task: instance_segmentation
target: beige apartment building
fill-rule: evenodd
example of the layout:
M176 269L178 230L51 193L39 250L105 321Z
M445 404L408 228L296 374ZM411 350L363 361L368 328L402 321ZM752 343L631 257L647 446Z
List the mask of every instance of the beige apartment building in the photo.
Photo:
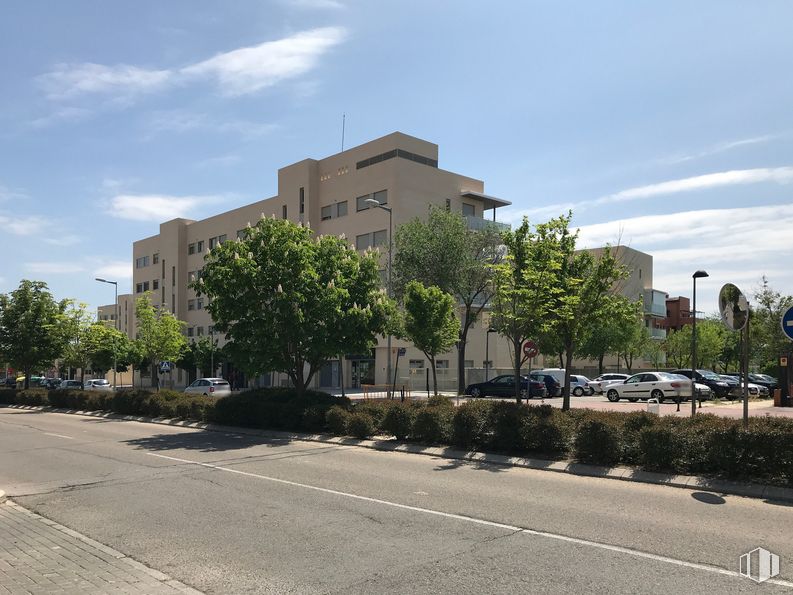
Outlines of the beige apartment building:
M250 222L251 226L262 216L273 216L307 224L318 234L344 235L359 250L377 246L383 254L383 279L390 235L388 211L371 206L366 200L372 198L391 209L392 229L413 218L425 216L431 204L462 214L473 229L481 228L488 221L495 221L496 210L510 202L484 194L484 181L439 169L438 145L398 132L383 137L320 160L306 159L278 170L278 195L198 221L178 218L162 223L158 234L133 243L133 295L127 297L128 307L118 313L129 336L134 337L133 299L151 291L153 303L167 309L185 322L188 339L209 335L223 344L226 338L215 333L206 306L206 297L199 297L188 285L200 275L207 250L225 241L234 240ZM387 343L383 338L371 353L349 354L340 361L330 362L315 379L315 387L336 388L342 384L354 388L364 384L387 384ZM486 352L493 370L511 367L508 345L498 335L486 333L485 325L477 323L469 336L465 366L476 369L484 368ZM396 366L398 349L403 346L407 352L399 359L396 384L412 386L415 390L425 387L428 362L424 355L410 344L393 339L391 355L392 365ZM281 385L287 382L286 376L273 373L257 378L245 378L232 362L215 371L239 385ZM439 382L446 389L456 388L457 355L455 350L438 358ZM177 370L164 380L166 385L183 386L188 379L182 370Z

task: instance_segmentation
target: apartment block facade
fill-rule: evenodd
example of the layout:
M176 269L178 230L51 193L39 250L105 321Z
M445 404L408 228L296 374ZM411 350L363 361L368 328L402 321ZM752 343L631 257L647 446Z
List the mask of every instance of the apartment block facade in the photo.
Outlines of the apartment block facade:
M487 219L494 221L496 210L511 203L485 194L483 181L438 168L438 145L411 136L396 132L323 159L306 159L278 170L278 195L198 221L178 218L161 223L158 234L135 242L133 246L133 293L127 307L134 309L134 299L149 291L155 305L165 308L185 322L188 340L211 335L222 346L226 339L214 331L205 296L198 296L188 285L200 276L206 252L218 244L235 239L249 224L254 225L261 216L283 218L309 225L318 234L344 235L359 251L375 246L381 250L384 280L390 238L389 213L366 202L371 197L391 209L393 230L414 217L425 217L431 204L463 215L472 229L482 228ZM357 387L363 384L388 384L386 370L389 355L395 367L397 350L403 346L407 353L399 359L398 384L425 385L425 371L429 364L424 355L410 344L393 339L391 354L387 350L385 340L381 340L372 353L348 355L340 361L330 362L315 379L316 387ZM493 368L510 368L509 347L496 335L488 336L483 325L477 323L469 336L466 367L477 368L485 366L485 351ZM286 376L271 373L255 379L247 378L231 362L216 372L235 378L238 385L286 383ZM457 350L438 357L441 379L457 380ZM178 370L166 383L181 387L188 380ZM130 316L124 329L130 337L135 337L134 316ZM118 311L122 321L127 312Z

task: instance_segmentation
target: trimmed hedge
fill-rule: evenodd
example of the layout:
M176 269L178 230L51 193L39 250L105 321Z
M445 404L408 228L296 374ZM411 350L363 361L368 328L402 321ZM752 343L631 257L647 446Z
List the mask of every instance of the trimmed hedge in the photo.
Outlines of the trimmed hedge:
M577 409L565 412L547 405L536 406L498 401L472 400L456 408L448 398L432 398L427 402L369 401L352 404L349 400L310 390L298 398L292 389L272 388L244 392L218 399L163 390L158 393L137 390L117 392L0 389L0 404L17 404L88 410L106 410L129 415L178 417L227 425L291 431L324 432L366 438L378 435L433 444L450 444L460 448L490 450L519 455L539 454L556 458L570 457L579 461L603 465L628 464L659 472L707 475L793 486L793 419L766 416L750 418L749 428L743 428L741 421L702 413L692 418L662 417L642 412L623 413Z

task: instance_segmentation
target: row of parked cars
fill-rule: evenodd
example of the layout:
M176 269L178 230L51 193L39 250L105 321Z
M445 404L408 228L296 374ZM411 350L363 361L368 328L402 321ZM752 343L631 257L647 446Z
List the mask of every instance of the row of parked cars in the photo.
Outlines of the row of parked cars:
M591 380L582 375L570 374L570 389L573 396L605 395L609 401L615 402L626 399L632 402L654 398L660 401L691 399L691 381L693 375L695 395L697 399L725 398L731 400L742 396L742 378L740 374L721 375L709 370L676 369L670 372L650 371L635 374L607 373ZM520 394L522 398L561 396L564 377L564 369L546 369L521 376ZM472 384L466 388L465 394L475 397L495 396L510 397L515 396L515 385L514 374L497 376L485 382ZM773 377L760 374L748 374L750 396L768 397L777 384Z
M111 384L105 379L85 379L84 381L55 378L37 377L32 375L30 383L30 387L37 387L49 389L70 390L111 390ZM5 387L20 387L24 386L25 376L16 378L8 377L4 380Z

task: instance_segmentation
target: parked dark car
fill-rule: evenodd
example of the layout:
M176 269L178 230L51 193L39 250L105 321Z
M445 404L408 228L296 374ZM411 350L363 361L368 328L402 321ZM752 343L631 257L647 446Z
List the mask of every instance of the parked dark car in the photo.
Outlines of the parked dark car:
M55 389L59 388L63 380L59 378L47 378L42 380L42 386L48 389Z
M533 381L543 382L546 388L548 397L558 397L562 396L562 385L552 376L545 374L538 374L532 373L531 377Z
M466 389L465 394L475 397L495 396L502 397L515 397L515 384L513 375L500 375L486 382L478 383L469 385ZM548 394L544 383L538 380L532 379L531 382L530 397L544 397ZM529 391L529 381L527 376L521 376L521 397L526 398Z
M4 379L4 386L12 388L16 387L16 378L10 376Z
M737 383L734 387L729 383L723 380L714 372L710 370L698 369L694 379L697 383L703 384L709 387L713 393L714 397L719 398L732 398L739 396L737 392ZM691 379L692 377L692 369L676 369L670 373L681 375Z

